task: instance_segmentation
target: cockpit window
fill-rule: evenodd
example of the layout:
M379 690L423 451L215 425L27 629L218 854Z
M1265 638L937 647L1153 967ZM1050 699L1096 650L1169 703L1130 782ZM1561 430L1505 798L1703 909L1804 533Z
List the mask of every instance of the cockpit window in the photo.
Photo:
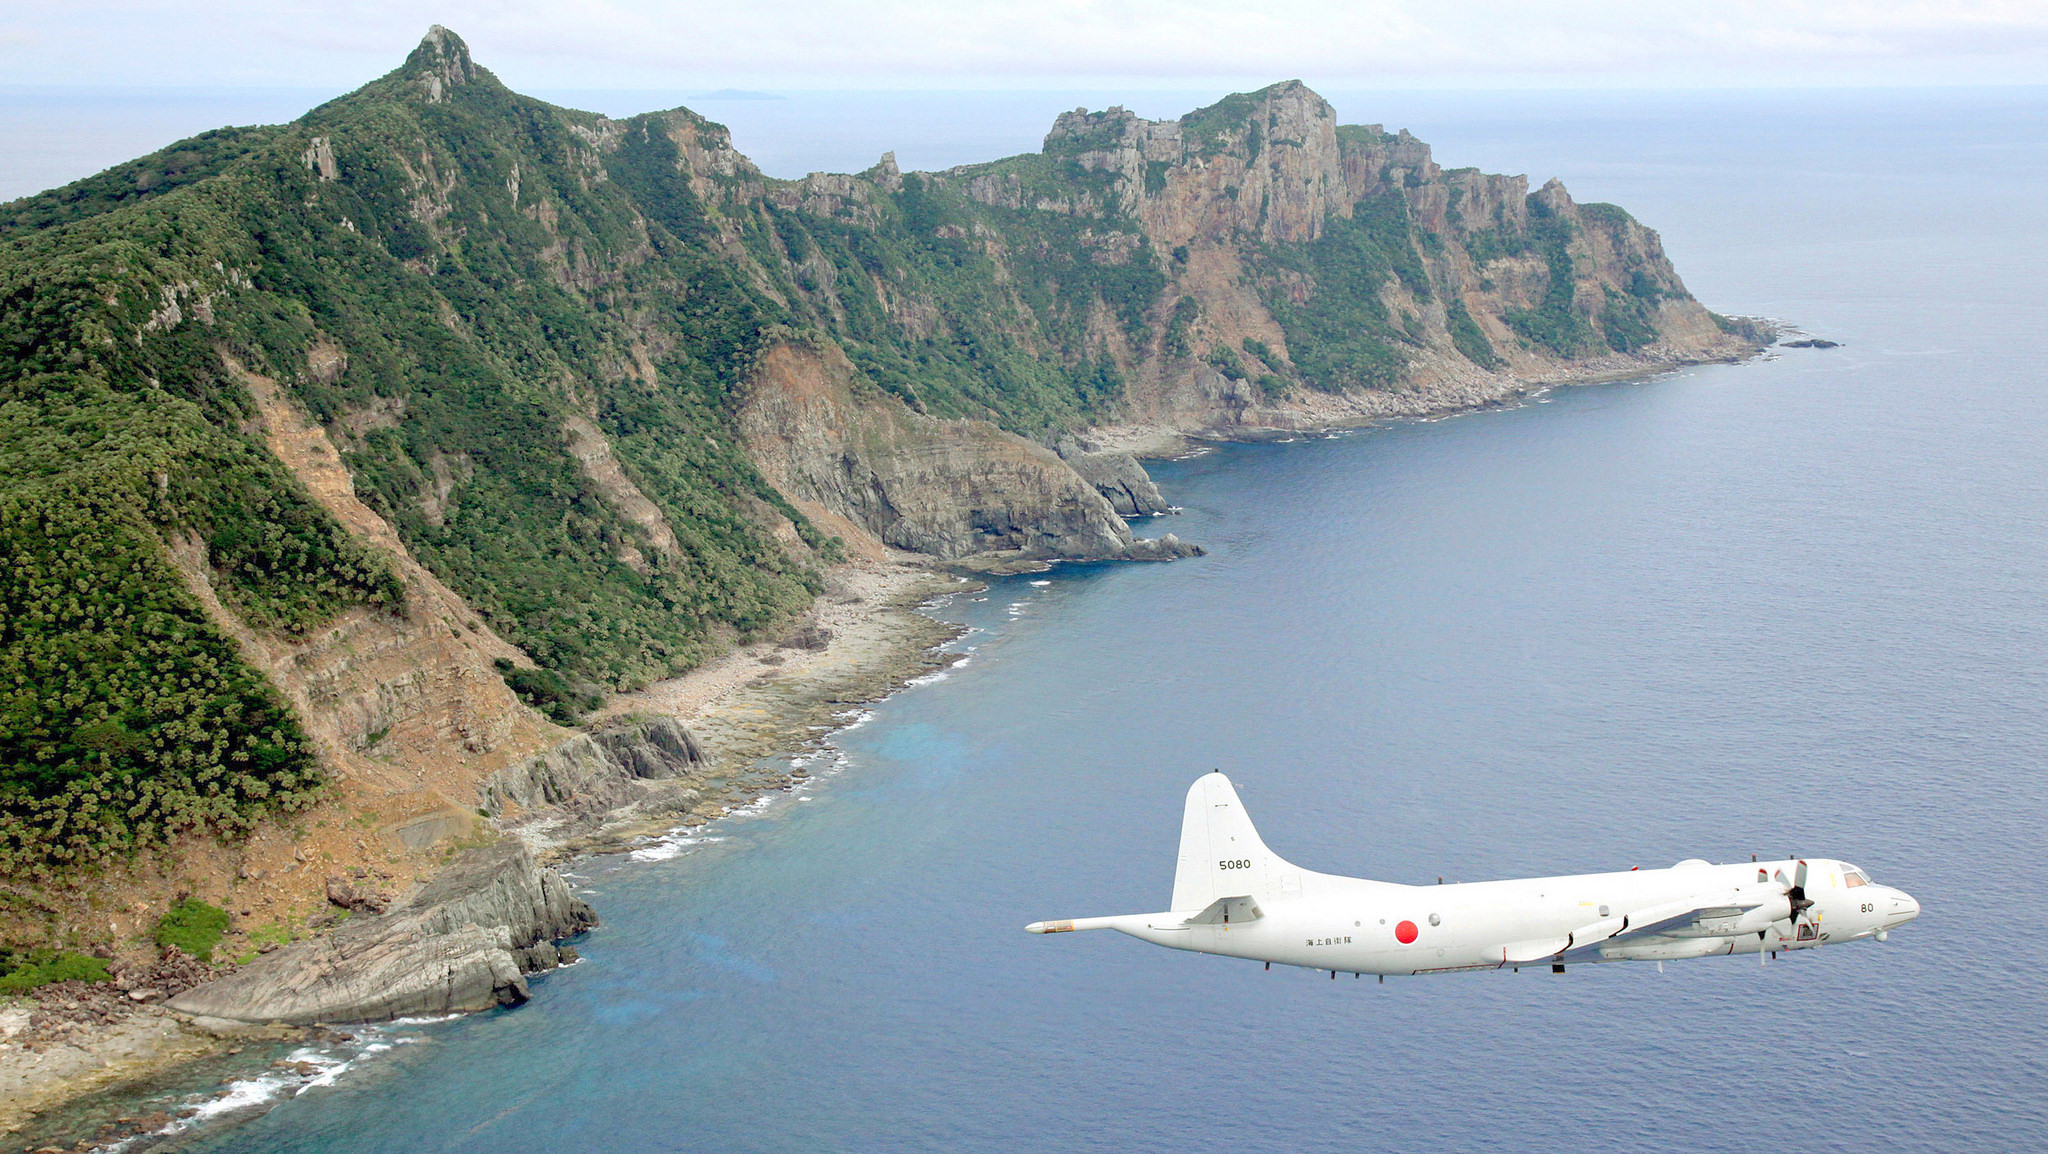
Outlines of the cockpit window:
M1849 866L1844 868L1844 884L1846 888L1854 888L1870 884L1868 876L1857 867Z

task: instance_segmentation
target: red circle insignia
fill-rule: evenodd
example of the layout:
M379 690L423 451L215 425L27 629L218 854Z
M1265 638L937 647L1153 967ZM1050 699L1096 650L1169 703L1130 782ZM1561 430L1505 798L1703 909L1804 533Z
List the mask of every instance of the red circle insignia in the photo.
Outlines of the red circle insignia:
M1418 927L1414 922L1405 920L1399 923L1395 929L1395 936L1401 944L1412 944L1418 938Z

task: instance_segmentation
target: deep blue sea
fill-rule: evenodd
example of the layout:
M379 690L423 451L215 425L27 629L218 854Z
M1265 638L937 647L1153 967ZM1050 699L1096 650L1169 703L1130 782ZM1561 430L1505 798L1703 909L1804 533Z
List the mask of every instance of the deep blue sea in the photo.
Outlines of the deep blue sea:
M1181 516L1140 525L1204 543L1208 557L1171 564L1065 568L953 599L937 611L970 626L967 662L884 702L837 740L815 784L684 844L574 867L604 919L575 967L541 978L527 1006L399 1032L407 1039L250 1123L205 1131L191 1148L215 1151L949 1151L2039 1149L2048 1119L2048 775L2048 91L1334 95L1346 119L1413 128L1445 163L1563 178L1581 200L1614 200L1660 230L1687 283L1711 308L1785 318L1843 345L1558 392L1522 407L1289 443L1229 447L1153 470ZM1843 857L1919 897L1926 913L1891 937L1757 963L1734 959L1361 982L1159 949L1116 935L1026 936L1033 919L1154 910L1167 901L1184 788L1212 766L1229 772L1273 850L1307 868L1416 883L1801 854ZM787 172L848 165L804 145L798 100L708 109ZM845 133L864 159L896 108L907 135L970 132L933 97L900 97ZM994 136L938 143L993 155L1031 145Z

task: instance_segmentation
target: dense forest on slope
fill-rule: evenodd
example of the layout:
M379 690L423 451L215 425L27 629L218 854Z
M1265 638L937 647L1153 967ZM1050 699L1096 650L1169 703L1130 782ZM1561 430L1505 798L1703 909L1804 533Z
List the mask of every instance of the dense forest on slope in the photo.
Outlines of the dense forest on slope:
M636 687L782 624L809 602L840 546L767 482L743 446L734 418L762 355L789 342L834 342L857 368L863 403L987 421L1033 440L1143 415L1146 391L1194 380L1272 406L1306 394L1408 389L1449 374L1533 373L1599 357L1715 355L1713 329L1646 230L1612 207L1573 205L1557 185L1529 195L1520 179L1440 170L1408 135L1336 126L1326 104L1295 82L1240 95L1174 122L1144 122L1121 110L1062 115L1041 152L934 174L899 173L889 157L865 173L772 181L733 151L723 129L682 108L615 121L512 94L437 27L398 70L283 127L219 129L50 193L0 206L0 725L0 871L86 864L184 828L235 829L312 797L320 774L298 718L207 615L172 550L194 550L227 611L250 629L292 636L349 611L396 612L407 595L384 555L351 537L265 444L249 381L268 377L335 442L360 495L428 569L561 686Z

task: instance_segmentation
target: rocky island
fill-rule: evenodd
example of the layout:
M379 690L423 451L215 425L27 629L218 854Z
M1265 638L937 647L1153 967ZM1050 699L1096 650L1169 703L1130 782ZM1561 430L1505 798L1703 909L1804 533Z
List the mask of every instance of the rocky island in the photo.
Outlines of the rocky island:
M0 209L0 891L7 988L108 980L170 1040L111 1053L57 1009L1 1018L0 1125L59 1096L189 1053L192 1035L514 1004L594 916L543 863L649 830L703 821L789 778L760 760L812 740L837 712L933 667L944 628L913 610L965 571L1008 571L1066 560L1172 560L1201 552L1170 534L1141 539L1125 519L1168 511L1139 460L1202 438L1242 438L1488 405L1546 386L1747 355L1765 338L1691 297L1651 231L1615 205L1575 203L1561 184L1440 167L1414 136L1348 124L1298 81L1233 96L1171 122L1081 109L1058 117L1039 152L933 173L902 172L887 154L866 172L773 180L734 150L725 129L683 108L614 120L513 94L437 26L398 70L287 125L217 130Z

